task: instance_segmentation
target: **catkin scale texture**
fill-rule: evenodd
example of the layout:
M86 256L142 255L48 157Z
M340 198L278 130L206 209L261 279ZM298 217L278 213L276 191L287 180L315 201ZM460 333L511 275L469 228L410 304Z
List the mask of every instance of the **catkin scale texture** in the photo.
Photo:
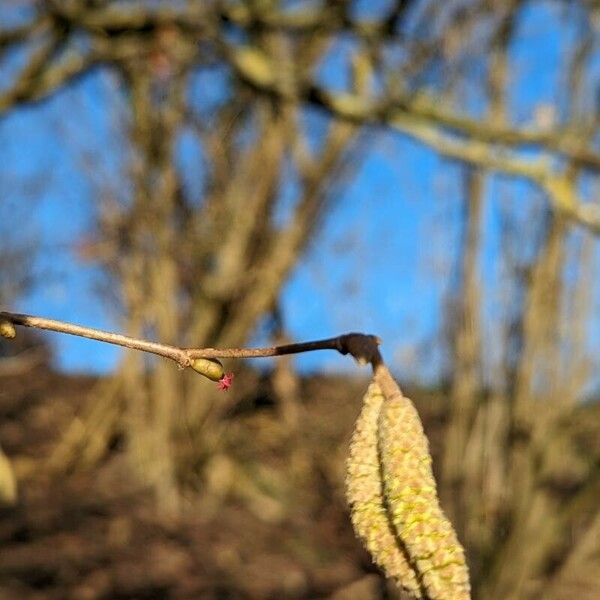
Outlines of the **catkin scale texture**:
M414 598L433 600L468 600L470 596L470 585L464 553L450 522L440 508L432 469L428 443L418 414L412 402L403 395L386 367L381 364L376 367L374 382L369 386L352 438L347 466L346 491L354 528L377 564L407 592Z
M412 594L414 598L423 598L416 574L408 561L404 550L397 539L384 503L380 461L378 453L377 435L378 421L384 398L379 387L373 383L369 388L364 398L363 407L356 423L350 446L349 458L347 464L346 487L346 496L351 509L351 518L355 531L375 561L385 572L388 576L394 578L400 587Z
M428 441L424 433L419 416L412 402L404 396L385 367L380 367L375 378L383 389L385 398L378 419L378 441L383 480L384 495L391 520L397 535L404 545L428 598L432 600L468 600L470 596L469 576L464 551L449 521L440 507L431 465Z

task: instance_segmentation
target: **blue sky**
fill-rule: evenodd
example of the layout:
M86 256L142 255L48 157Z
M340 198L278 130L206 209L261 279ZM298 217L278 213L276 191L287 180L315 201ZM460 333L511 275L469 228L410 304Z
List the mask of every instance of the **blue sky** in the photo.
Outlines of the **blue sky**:
M379 132L373 135L367 157L325 221L319 233L285 287L282 302L287 327L296 340L313 339L355 330L376 333L384 339L384 353L394 366L413 376L428 379L434 377L440 364L440 352L434 341L440 326L440 308L456 244L461 166L443 161L425 147L397 134ZM99 274L90 264L79 262L73 245L93 227L92 196L94 189L83 169L84 164L99 180L120 168L119 152L102 154L93 165L89 163L85 148L106 145L115 132L103 108L111 84L93 74L45 104L15 111L0 121L0 144L3 164L0 179L6 176L2 202L18 202L28 193L34 197L29 223L47 247L38 269L47 275L45 283L11 309L103 328L115 328L114 316L95 292ZM528 11L512 50L514 67L511 97L512 112L517 122L529 121L537 104L561 99L560 64L572 32L561 28L561 16L554 4ZM119 349L70 336L52 335L57 367L69 371L106 371L113 368L119 356ZM497 204L502 184L495 177L491 183L485 216L486 250L482 259L483 283L495 277L495 246L497 242ZM333 353L315 353L297 359L302 368L333 370L348 367L348 360ZM509 187L516 202L532 192L528 186L520 184ZM475 88L464 90L472 107L479 103ZM195 149L184 144L181 158L183 165ZM334 83L335 77L327 72L323 76Z

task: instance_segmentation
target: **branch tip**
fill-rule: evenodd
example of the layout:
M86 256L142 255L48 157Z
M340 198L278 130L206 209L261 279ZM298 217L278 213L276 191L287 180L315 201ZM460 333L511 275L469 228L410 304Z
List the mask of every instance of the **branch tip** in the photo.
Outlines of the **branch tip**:
M271 357L308 352L318 350L336 350L344 355L349 354L360 364L372 364L374 368L382 362L378 347L382 340L377 336L353 332L333 338L262 348L230 348L226 349L206 348L184 348L150 341L92 328L82 326L67 322L29 315L0 311L0 323L4 328L0 333L5 336L4 329L10 335L16 325L74 335L127 348L151 353L172 360L181 368L190 367L212 380L223 384L226 390L231 384L232 375L224 373L223 365L216 359L221 358L254 358Z

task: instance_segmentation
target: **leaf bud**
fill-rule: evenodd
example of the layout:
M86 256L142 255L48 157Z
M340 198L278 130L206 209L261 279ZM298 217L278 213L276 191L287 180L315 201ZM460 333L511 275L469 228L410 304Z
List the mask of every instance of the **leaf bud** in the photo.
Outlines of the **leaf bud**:
M198 358L193 360L190 366L197 372L203 375L213 381L217 382L224 377L224 368L222 364L219 360L215 359Z

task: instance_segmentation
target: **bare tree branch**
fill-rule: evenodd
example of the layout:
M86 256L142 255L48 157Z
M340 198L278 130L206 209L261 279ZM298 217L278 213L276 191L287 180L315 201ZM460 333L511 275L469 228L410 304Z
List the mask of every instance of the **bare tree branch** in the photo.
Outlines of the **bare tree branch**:
M229 348L225 349L205 348L183 348L78 325L72 323L23 314L7 312L0 312L0 320L21 326L67 334L154 354L175 361L180 367L189 367L195 358L255 358L272 357L321 350L335 350L345 355L350 354L357 360L364 364L371 361L371 356L374 356L381 341L377 336L358 333L350 333L327 339L262 348Z

